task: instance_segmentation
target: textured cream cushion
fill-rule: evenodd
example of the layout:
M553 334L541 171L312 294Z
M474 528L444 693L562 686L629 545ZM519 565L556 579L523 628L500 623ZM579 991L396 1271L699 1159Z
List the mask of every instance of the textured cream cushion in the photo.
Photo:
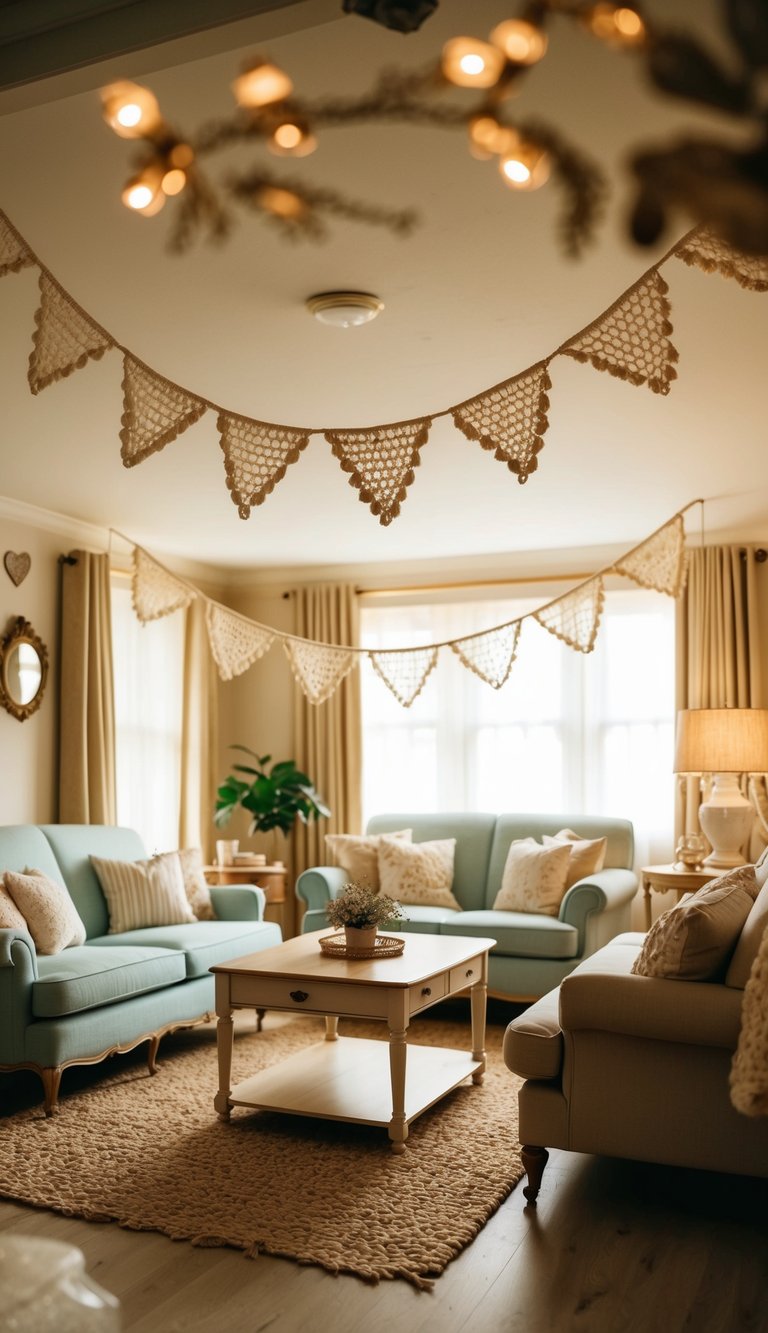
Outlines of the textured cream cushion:
M84 944L86 937L85 927L68 893L64 887L38 870L28 869L23 874L7 871L4 878L5 888L25 920L27 929L31 935L37 951L42 955L57 954L67 947Z
M571 855L571 843L553 840L550 846L541 845L532 838L513 841L510 845L503 872L501 886L493 905L493 910L505 910L557 916L565 890Z
M190 848L178 851L186 896L193 913L197 920L214 920L215 916L209 888L204 875L202 853L201 848Z
M544 834L542 841L544 846L550 846L557 843L567 842L572 849L566 879L566 890L578 881L602 870L604 865L607 847L607 837L590 840L581 838L570 829L562 829L553 838Z
M325 843L336 864L346 872L352 881L365 885L376 892L380 886L378 855L381 836L384 836L410 842L412 838L412 829L405 829L386 835L366 835L326 834Z
M749 978L752 967L758 953L763 935L768 928L768 881L764 883L751 908L743 927L725 977L725 985L743 990ZM760 875L757 869L756 878L759 883Z
M753 865L746 865L732 870L713 881L663 914L652 926L632 967L632 972L639 975L696 980L714 980L721 976L733 952L758 892Z
M16 905L5 887L3 877L0 881L0 928L5 929L24 930L28 929L25 917Z
M98 876L106 900L110 921L108 933L116 934L140 928L192 922L196 919L186 895L180 859L177 851L158 855L144 861L126 862L104 859L92 856L91 861Z
M461 911L461 905L452 892L456 838L418 843L414 843L389 835L380 835L378 854L380 885L382 893L404 904L441 907Z

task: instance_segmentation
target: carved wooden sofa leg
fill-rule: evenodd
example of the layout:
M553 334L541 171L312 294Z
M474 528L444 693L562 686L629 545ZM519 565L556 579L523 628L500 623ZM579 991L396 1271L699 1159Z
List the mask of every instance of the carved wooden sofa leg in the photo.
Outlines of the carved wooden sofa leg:
M58 1109L57 1105L63 1067L54 1067L40 1068L39 1072L43 1087L45 1117L51 1118Z
M154 1034L149 1040L147 1059L148 1070L150 1075L156 1074L157 1070L157 1065L156 1060L161 1038L161 1034Z
M545 1148L532 1145L521 1145L521 1159L528 1178L528 1183L522 1192L529 1203L535 1206L540 1187L544 1169L550 1155Z
M264 1008L256 1008L256 1030L259 1034L262 1030L263 1019L265 1015L266 1011Z

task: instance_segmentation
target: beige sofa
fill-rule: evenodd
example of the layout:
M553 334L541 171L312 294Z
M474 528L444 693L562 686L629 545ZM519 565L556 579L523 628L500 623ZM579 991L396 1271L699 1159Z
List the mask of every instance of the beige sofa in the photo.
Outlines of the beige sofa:
M729 1072L739 1037L744 991L734 983L736 954L724 982L702 982L633 975L630 969L645 936L623 933L582 962L560 985L514 1020L504 1035L504 1059L510 1070L526 1079L519 1092L519 1132L528 1179L526 1199L535 1202L550 1147L768 1178L768 1116L747 1116L736 1111L729 1100ZM768 888L765 884L741 935L753 954L768 920ZM768 876L765 857L757 880Z

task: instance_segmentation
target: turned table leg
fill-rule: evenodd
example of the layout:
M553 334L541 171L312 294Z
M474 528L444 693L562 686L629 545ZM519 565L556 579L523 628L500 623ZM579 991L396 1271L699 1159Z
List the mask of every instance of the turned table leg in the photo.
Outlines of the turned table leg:
M389 1047L392 1102L392 1116L388 1130L391 1148L394 1153L401 1154L405 1152L405 1142L409 1132L405 1114L405 1097L407 1042L407 1027L389 1029Z
M233 1016L229 996L229 977L217 974L216 981L217 1044L219 1087L214 1100L215 1109L222 1120L229 1120L231 1111L229 1099L231 1088L231 1071L233 1044Z
M528 1185L524 1187L523 1194L530 1204L535 1205L543 1174L549 1155L545 1148L531 1145L521 1145L521 1159L528 1178Z
M326 1027L325 1038L326 1041L334 1041L338 1040L338 1016L334 1015L325 1015L325 1029Z
M482 1061L482 1068L476 1071L472 1076L473 1084L482 1084L486 1065L485 1037L486 1025L487 983L487 955L483 956L482 974L480 980L473 985L470 992L472 1039L472 1058L476 1061Z

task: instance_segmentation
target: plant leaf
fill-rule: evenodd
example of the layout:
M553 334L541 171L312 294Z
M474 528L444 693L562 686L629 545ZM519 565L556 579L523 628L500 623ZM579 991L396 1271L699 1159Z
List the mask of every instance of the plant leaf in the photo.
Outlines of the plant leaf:
M724 11L729 32L743 59L755 69L768 65L768 10L763 0L725 0Z
M750 105L750 91L746 82L732 79L719 65L706 49L693 38L685 34L670 33L659 36L651 49L648 62L649 73L655 85L666 92L734 113L741 113Z

